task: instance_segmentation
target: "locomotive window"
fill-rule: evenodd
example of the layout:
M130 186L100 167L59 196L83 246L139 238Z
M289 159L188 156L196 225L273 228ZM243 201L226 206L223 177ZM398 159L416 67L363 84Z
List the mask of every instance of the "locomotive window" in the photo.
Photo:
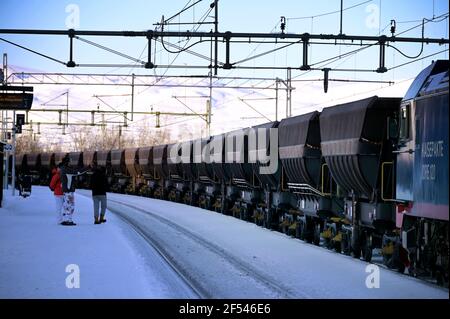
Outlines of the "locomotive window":
M410 106L408 103L407 105L403 105L401 108L400 121L400 136L399 136L401 140L407 140L409 137L410 117Z

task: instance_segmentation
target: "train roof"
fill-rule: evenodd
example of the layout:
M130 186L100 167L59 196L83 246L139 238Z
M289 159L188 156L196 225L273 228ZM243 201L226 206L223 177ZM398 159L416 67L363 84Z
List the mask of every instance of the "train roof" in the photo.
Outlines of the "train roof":
M305 144L307 143L308 131L309 126L311 120L318 119L320 112L314 111L309 113L293 117L283 119L278 127L279 131L279 143L281 147L286 146ZM316 145L320 144L320 135L319 133L315 142Z
M396 109L400 104L400 98L396 98L372 96L368 98L347 103L324 108L320 116L320 129L322 142L355 138L358 139L364 136L367 138L375 134L381 133L373 126L375 114L383 114L385 110ZM374 113L370 114L370 120L368 110L374 110Z
M448 89L448 82L449 60L437 60L430 65L419 73L419 75L415 78L404 97L403 100L410 100L420 96L437 90L440 86L445 85L445 77L446 79L446 86ZM433 78L435 76L439 74L443 75L440 77ZM436 80L438 78L441 80Z

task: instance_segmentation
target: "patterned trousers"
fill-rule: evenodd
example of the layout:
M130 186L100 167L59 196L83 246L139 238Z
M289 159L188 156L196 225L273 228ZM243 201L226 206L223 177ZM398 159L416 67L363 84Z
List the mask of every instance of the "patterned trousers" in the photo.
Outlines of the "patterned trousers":
M75 204L74 198L74 194L75 193L72 192L68 193L64 193L63 200L63 205L62 209L63 213L62 215L63 221L66 221L71 222L72 220L72 216L74 212Z

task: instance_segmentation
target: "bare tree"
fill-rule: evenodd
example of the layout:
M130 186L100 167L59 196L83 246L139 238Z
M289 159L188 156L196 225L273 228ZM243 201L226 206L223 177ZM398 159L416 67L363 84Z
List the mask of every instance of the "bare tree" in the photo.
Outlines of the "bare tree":
M36 138L36 135L28 134L24 134L22 135L18 135L16 138L16 154L21 154L30 153L41 152L42 148L42 146L40 142L39 143L39 138Z
M137 126L137 130L136 135L134 141L134 146L138 147L155 145L162 144L166 144L171 142L170 130L165 127L156 128L149 117L146 116L143 121L139 122ZM164 119L167 117L163 117L163 121Z
M88 126L80 126L76 127L72 126L69 130L70 137L72 146L72 151L84 151L82 150L90 149L92 146L94 133L92 127Z

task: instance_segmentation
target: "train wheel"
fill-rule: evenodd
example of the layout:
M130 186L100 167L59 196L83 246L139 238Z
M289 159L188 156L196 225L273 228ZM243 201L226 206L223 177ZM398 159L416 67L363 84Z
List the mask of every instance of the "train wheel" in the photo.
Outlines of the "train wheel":
M359 249L355 249L353 246L352 251L352 253L351 254L353 258L360 259L361 255L361 250Z
M332 250L333 248L336 252L341 253L342 249L341 243L343 239L337 240L338 234L338 232L336 228L338 226L334 225L331 230L331 236L332 236L330 241L331 247Z
M359 259L361 256L361 247L360 236L359 227L355 225L353 227L350 239L351 247L351 254L353 258Z
M298 223L297 232L296 237L304 241L306 237L305 235L306 233L306 222L302 221L304 220L299 220Z
M305 240L306 242L311 244L313 242L314 232L314 226L315 224L313 220L306 217L306 222L304 230L304 234Z
M272 223L273 213L272 209L269 208L268 210L264 212L263 227L268 228L266 229L271 229L272 227Z
M363 248L362 246L363 257L366 262L371 262L372 256L372 235L368 233L366 233L364 239Z
M314 227L313 242L314 245L319 246L320 242L320 239L321 227L320 223L316 223Z
M244 220L245 218L245 214L244 210L245 210L244 208L240 208L239 213L239 219Z
M334 227L334 223L329 229L329 236L330 236L327 240L327 248L331 250L337 249L336 248L336 244L333 239L336 235L336 229Z
M252 211L254 212L253 213L251 217L254 224L257 224L255 225L260 226L259 221L259 213L256 209Z
M341 244L342 252L346 255L350 255L351 253L351 248L348 233L343 232L342 235L342 239Z
M226 198L222 198L221 205L221 212L222 214L227 215L229 214L229 204L227 199Z

